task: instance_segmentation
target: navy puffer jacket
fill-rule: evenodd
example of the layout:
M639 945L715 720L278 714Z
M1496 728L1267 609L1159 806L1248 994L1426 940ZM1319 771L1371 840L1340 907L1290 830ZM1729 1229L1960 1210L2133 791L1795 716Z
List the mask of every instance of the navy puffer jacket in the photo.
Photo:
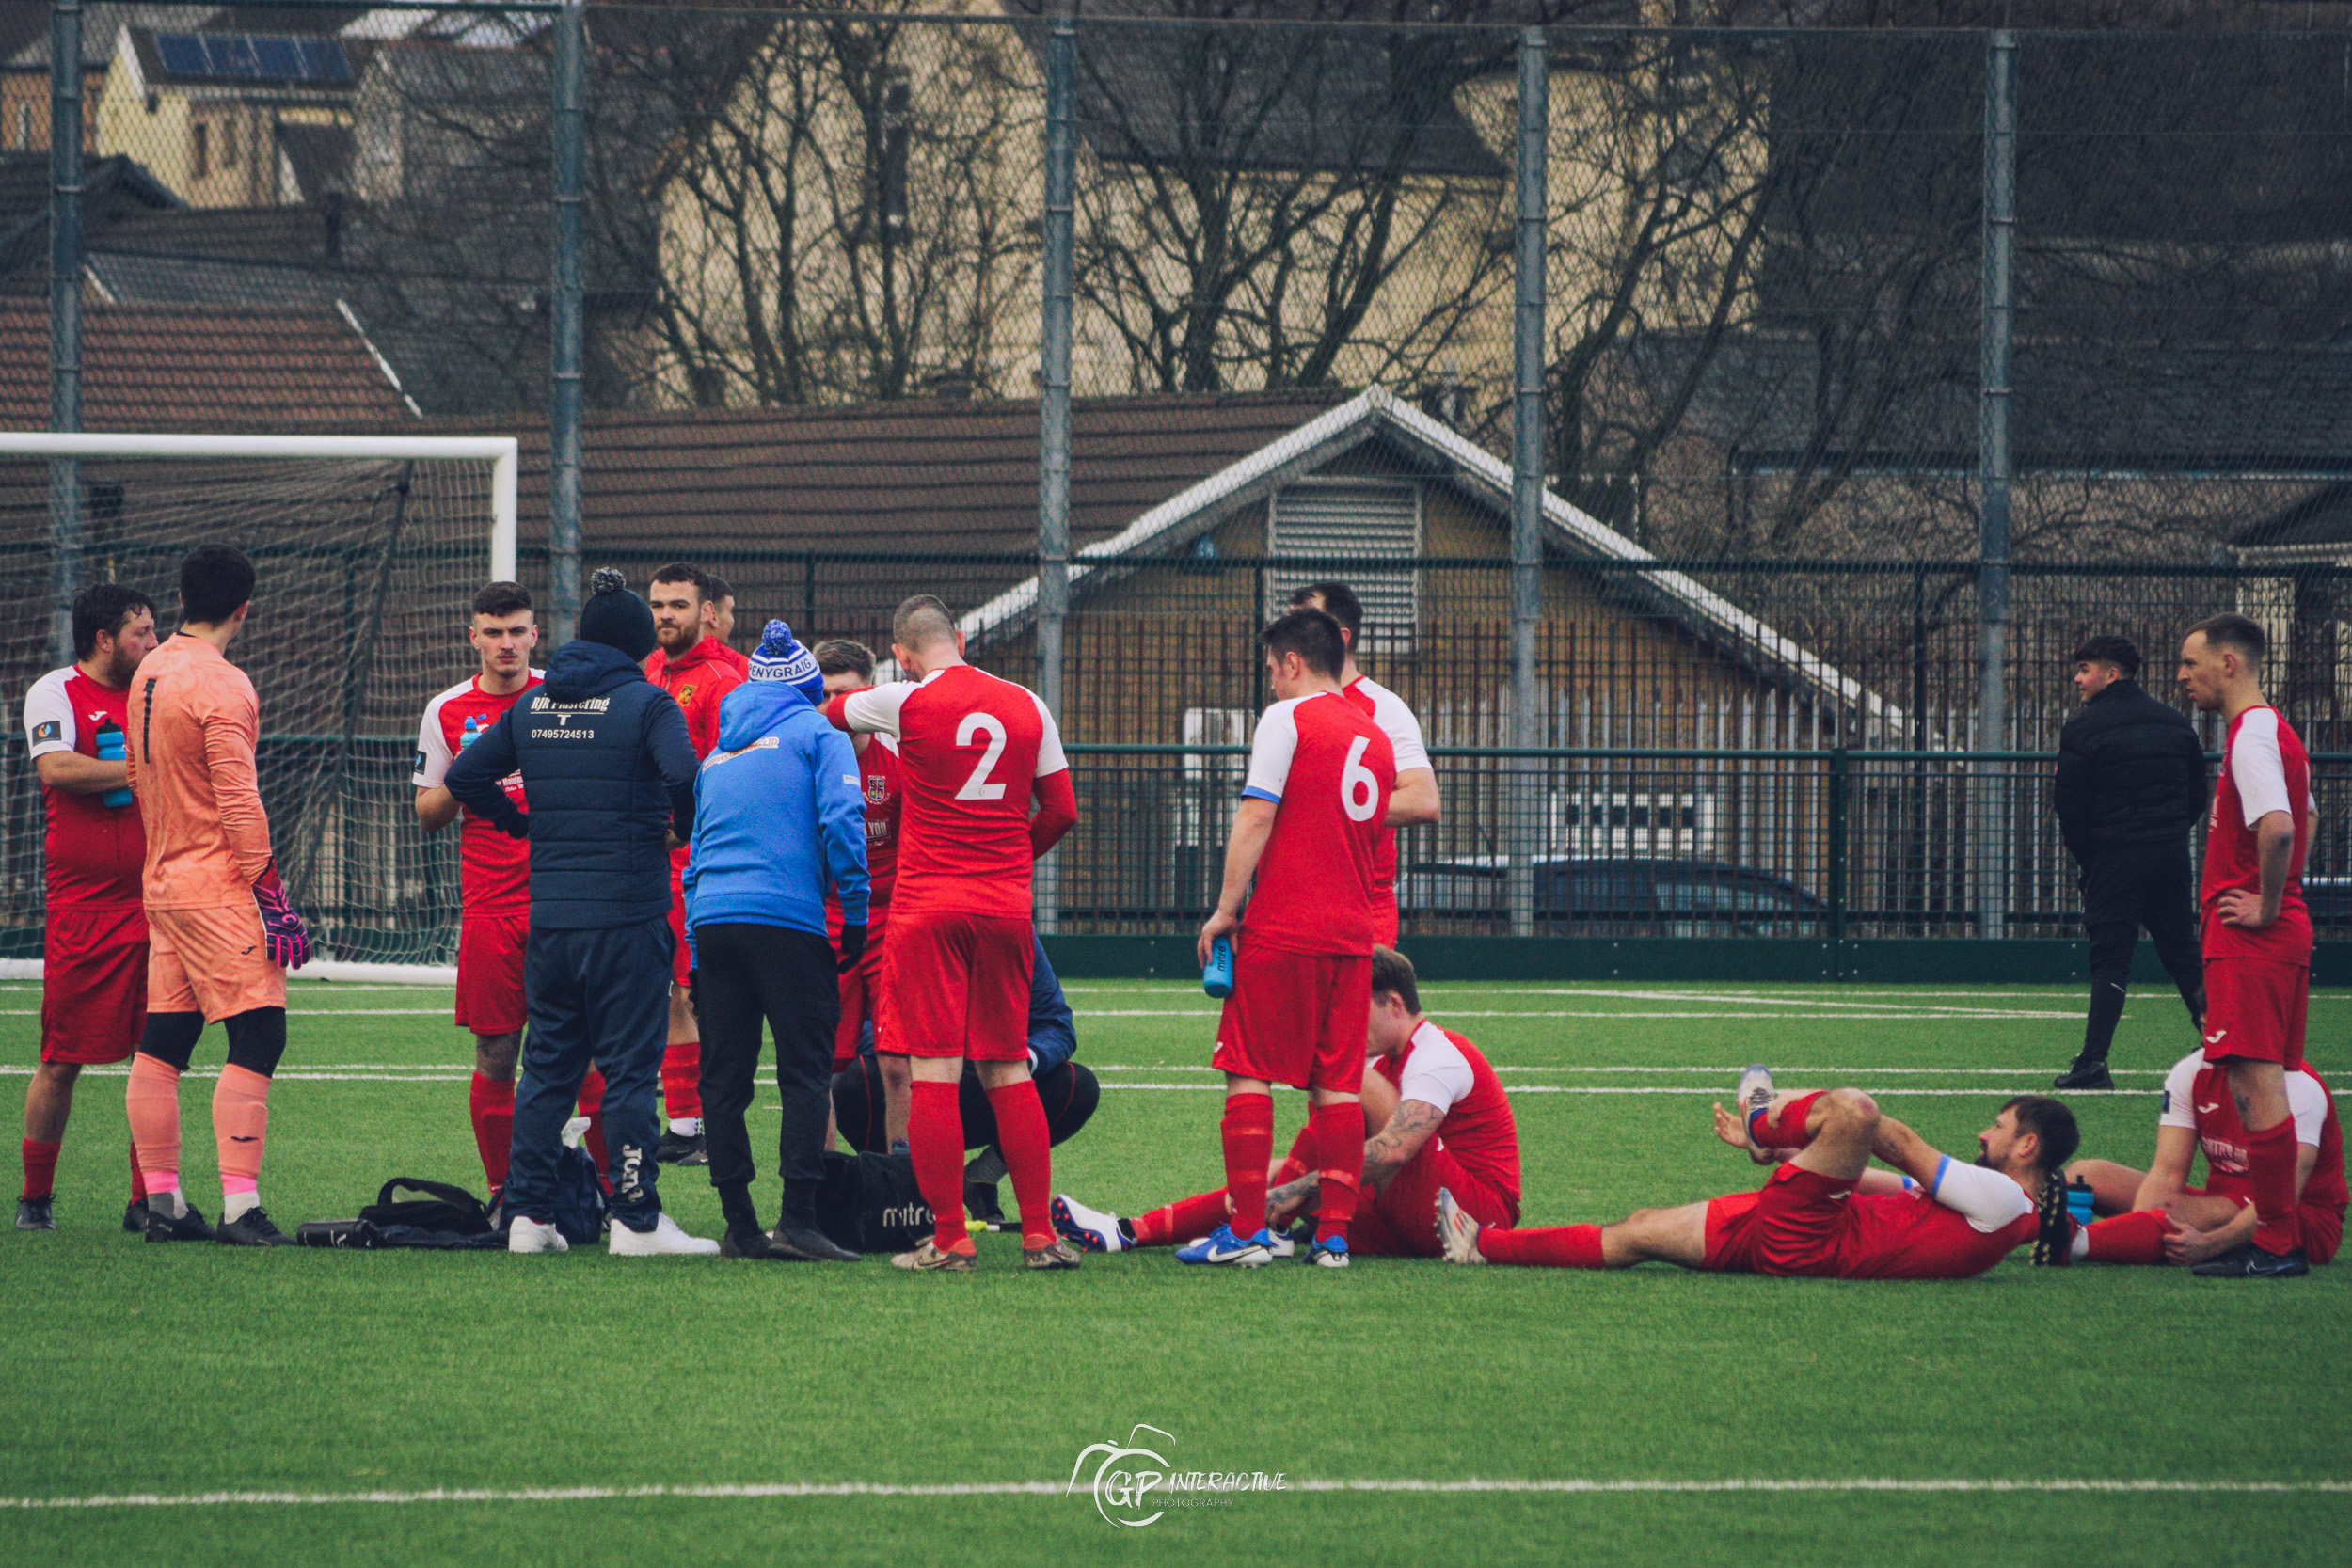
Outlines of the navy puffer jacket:
M447 773L446 785L460 803L531 845L531 916L533 927L551 929L610 928L666 918L673 899L666 830L691 837L697 764L682 712L673 698L647 680L637 663L604 644L574 640L556 652L543 685L511 706L498 723L460 752ZM516 810L500 782L520 772L530 815Z

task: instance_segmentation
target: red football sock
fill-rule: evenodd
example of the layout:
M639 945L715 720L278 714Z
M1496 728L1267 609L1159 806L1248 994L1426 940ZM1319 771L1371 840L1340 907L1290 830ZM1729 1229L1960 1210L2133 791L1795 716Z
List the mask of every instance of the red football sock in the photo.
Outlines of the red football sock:
M988 1091L988 1098L998 1128L997 1146L1010 1178L1021 1216L1025 1249L1052 1245L1059 1239L1052 1222L1051 1139L1048 1125L1033 1082L1026 1078Z
M1309 1126L1315 1132L1320 1174L1316 1239L1319 1243L1345 1237L1348 1224L1355 1214L1360 1188L1365 1137L1365 1122L1360 1102L1348 1101L1313 1106Z
M1222 1189L1187 1197L1137 1217L1132 1223L1137 1246L1181 1244L1208 1236L1228 1218L1227 1193Z
M146 1195L145 1181L139 1165L135 1142L129 1144L129 1160L131 1178L131 1203L140 1203L144 1201Z
M1272 1147L1272 1096L1264 1094L1229 1095L1220 1131L1224 1162L1232 1205L1230 1222L1236 1237L1248 1238L1266 1227L1267 1169Z
M666 1116L671 1119L698 1118L703 1115L699 1092L700 1043L697 1039L665 1047L660 1072Z
M1479 1231L1476 1243L1480 1254L1488 1263L1500 1265L1597 1269L1604 1267L1600 1226L1578 1225L1566 1227L1518 1230L1486 1227Z
M516 1090L513 1080L493 1080L477 1070L470 1079L469 1114L478 1153L489 1189L494 1193L505 1185L512 1145Z
M934 1245L941 1251L974 1252L965 1223L962 1203L963 1133L959 1100L959 1085L955 1082L918 1079L914 1083L909 1129L910 1149L919 1189L934 1215Z
M1811 1108L1825 1091L1816 1091L1790 1100L1775 1116L1769 1107L1751 1116L1748 1121L1751 1134L1757 1147L1765 1149L1803 1148L1810 1142L1810 1133L1804 1129Z
M24 1180L22 1196L28 1200L52 1196L54 1190L54 1173L61 1147L61 1143L38 1141L28 1138L22 1142L22 1154Z
M2300 1244L2296 1181L2296 1148L2292 1116L2268 1129L2248 1132L2246 1143L2249 1169L2258 1219L2253 1243L2271 1254L2285 1254Z
M2086 1227L2088 1261L2120 1264L2153 1265L2164 1263L2163 1240L2173 1227L2163 1210L2135 1211L2096 1222Z
M606 1084L601 1071L592 1066L583 1076L577 1099L578 1114L588 1117L591 1121L582 1140L596 1165L600 1181L609 1189L608 1160L602 1114Z
M1273 1174L1270 1184L1279 1186L1300 1178L1315 1167L1316 1133L1315 1125L1311 1116L1310 1120L1299 1129L1286 1156Z

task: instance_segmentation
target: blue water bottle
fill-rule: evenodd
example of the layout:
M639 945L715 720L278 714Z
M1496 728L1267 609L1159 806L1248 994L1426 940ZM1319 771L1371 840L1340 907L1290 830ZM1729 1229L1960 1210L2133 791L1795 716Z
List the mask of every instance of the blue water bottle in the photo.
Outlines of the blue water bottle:
M108 721L99 726L95 735L96 756L100 760L119 763L125 760L125 736L120 727ZM132 805L134 793L126 784L105 791L101 798L102 805L117 809Z
M1232 994L1234 981L1234 954L1229 938L1219 936L1212 941L1210 959L1202 974L1203 990L1210 998L1224 999Z
M2078 1226L2087 1226L2092 1223L2094 1216L2093 1193L2087 1181L2078 1178L2070 1183L2067 1192L2068 1206L2072 1217Z

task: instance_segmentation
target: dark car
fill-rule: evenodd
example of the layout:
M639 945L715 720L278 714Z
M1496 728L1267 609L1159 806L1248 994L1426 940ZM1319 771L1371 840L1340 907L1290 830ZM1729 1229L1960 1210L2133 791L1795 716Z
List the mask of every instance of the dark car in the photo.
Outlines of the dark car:
M1591 925L1637 928L1612 934L1793 937L1818 934L1828 907L1823 899L1786 877L1717 860L1546 859L1534 864L1534 916L1552 928ZM1398 887L1401 918L1500 922L1508 919L1504 861L1500 857L1483 856L1411 865L1400 873Z

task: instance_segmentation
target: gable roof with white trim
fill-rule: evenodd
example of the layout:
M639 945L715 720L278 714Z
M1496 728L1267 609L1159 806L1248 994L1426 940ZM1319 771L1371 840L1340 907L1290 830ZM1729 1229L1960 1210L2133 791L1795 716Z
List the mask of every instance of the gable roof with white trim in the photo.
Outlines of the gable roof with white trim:
M1234 514L1376 436L1393 440L1489 497L1506 515L1513 490L1510 466L1380 387L1373 388L1143 513L1119 533L1075 552L1068 568L1071 598L1118 579L1120 562L1145 556L1163 559ZM1763 677L1789 684L1817 700L1854 713L1880 729L1900 733L1905 716L1878 694L1686 573L1662 566L1658 571L1629 573L1668 614ZM1567 555L1629 562L1653 561L1658 558L1548 489L1542 495L1547 545ZM1033 576L960 618L966 640L982 644L1025 630L1036 610L1038 583Z

